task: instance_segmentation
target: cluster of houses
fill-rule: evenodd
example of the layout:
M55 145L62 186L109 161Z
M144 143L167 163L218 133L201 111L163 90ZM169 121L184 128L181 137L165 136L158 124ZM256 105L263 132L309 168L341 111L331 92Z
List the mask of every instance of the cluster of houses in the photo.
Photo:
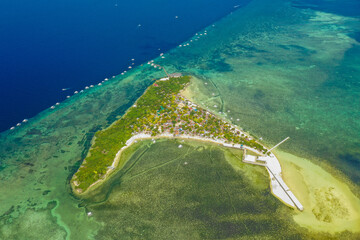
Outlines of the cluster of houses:
M242 139L249 141L252 137L247 136L239 130L227 122L217 117L213 114L199 107L195 104L185 99L179 94L171 96L166 104L158 109L156 113L153 113L152 117L143 121L143 125L132 134L144 133L144 134L156 135L163 133L169 133L178 136L182 135L195 136L233 143L240 143Z

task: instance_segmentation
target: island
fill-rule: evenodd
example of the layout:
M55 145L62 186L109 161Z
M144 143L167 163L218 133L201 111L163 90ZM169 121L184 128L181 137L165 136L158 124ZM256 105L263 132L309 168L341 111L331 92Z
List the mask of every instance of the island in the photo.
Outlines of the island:
M289 206L303 210L303 207L282 179L280 163L274 154L262 144L236 126L185 98L181 93L190 83L191 77L176 73L155 81L127 111L122 117L107 128L96 133L93 139L91 148L78 170L71 179L71 185L75 194L80 195L88 191L94 186L106 180L110 173L116 170L122 151L139 140L151 139L155 142L155 138L171 138L190 139L215 143L226 147L244 149L243 162L266 167L271 180L271 191L276 197Z

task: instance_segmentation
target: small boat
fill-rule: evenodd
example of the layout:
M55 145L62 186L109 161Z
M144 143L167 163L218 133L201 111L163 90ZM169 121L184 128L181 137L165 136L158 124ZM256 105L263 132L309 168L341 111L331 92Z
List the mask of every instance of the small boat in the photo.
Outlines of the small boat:
M55 109L55 106L52 106L49 108L54 109Z
M28 119L25 119L21 122L25 123L28 122Z
M11 127L10 130L14 130L15 128L16 127Z

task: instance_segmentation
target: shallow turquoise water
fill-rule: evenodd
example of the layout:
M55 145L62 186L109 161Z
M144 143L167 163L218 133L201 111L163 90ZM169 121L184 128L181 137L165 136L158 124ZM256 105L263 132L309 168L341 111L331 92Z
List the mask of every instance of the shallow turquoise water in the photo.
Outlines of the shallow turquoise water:
M207 95L199 95L199 102L213 110L227 113L226 117L259 137L263 137L266 143L273 144L288 136L292 139L281 147L285 150L319 161L327 161L346 174L359 188L360 118L360 69L359 44L354 37L360 30L359 19L312 10L292 7L288 2L279 0L270 2L258 0L200 32L187 42L189 46L176 48L167 53L164 59L155 59L157 63L162 64L171 72L179 71L196 76L204 82L202 92ZM72 196L68 181L79 165L87 150L94 132L107 126L125 112L155 78L161 77L163 73L144 64L124 77L120 76L83 93L76 95L53 110L47 110L14 131L2 133L0 137L0 177L2 184L0 191L0 238L7 239L43 239L72 239L101 238L95 234L104 230L105 221L87 217L84 203ZM273 213L286 210L274 203Z

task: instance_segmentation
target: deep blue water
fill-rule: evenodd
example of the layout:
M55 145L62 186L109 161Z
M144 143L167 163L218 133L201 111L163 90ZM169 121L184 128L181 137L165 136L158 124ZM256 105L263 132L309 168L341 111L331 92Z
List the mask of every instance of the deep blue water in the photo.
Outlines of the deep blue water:
M119 74L130 64L130 60L134 57L136 64L140 64L172 48L202 28L214 22L234 10L234 6L245 4L251 0L155 0L151 1L145 0L130 1L112 0L101 1L97 0L55 0L51 1L45 0L32 1L18 0L2 0L0 4L0 79L1 83L0 94L0 131L5 130L25 118L29 118L57 102L64 100L67 95L88 85L98 83L106 77ZM63 88L71 88L67 91L62 91Z

